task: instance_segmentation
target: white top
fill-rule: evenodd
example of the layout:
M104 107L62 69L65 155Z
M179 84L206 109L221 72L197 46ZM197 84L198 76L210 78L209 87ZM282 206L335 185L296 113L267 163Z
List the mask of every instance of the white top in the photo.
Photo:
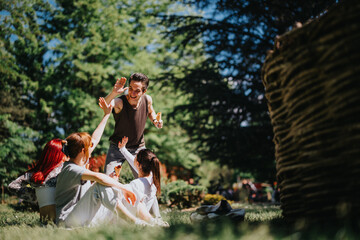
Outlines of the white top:
M135 179L128 184L124 185L131 191L136 195L136 201L135 205L136 207L139 202L143 202L146 206L146 207L149 212L156 200L156 205L157 203L156 195L157 189L154 183L153 182L153 178L152 171L149 176ZM135 167L134 162L135 157L124 147L123 146L120 150L120 151L124 156L133 169L138 173L138 169Z
M45 186L41 187L35 187L36 199L37 197L39 208L50 205L55 205L55 194L56 188L54 187L50 187Z

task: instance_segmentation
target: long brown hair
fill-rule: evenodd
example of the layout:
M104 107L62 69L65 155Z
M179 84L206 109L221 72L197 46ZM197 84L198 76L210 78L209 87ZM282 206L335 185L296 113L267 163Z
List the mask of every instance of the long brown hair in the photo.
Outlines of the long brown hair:
M150 150L148 149L142 149L144 150L140 150L136 157L142 171L145 175L149 175L151 171L153 175L153 181L157 189L157 194L161 194L160 177L160 162L156 155Z
M71 159L74 158L81 152L82 148L86 149L85 150L85 154L87 159L89 158L89 148L91 144L91 137L88 133L84 132L80 132L78 133L73 133L66 138L67 143L66 146L67 151L66 152Z

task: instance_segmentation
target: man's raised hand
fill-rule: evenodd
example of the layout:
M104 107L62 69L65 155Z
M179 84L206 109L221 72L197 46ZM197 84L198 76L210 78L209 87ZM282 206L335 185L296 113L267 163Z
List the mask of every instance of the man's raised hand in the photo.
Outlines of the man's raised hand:
M125 92L128 88L129 87L124 88L126 82L126 78L125 77L121 77L119 80L118 78L113 88L113 92L118 93L116 94L121 94Z

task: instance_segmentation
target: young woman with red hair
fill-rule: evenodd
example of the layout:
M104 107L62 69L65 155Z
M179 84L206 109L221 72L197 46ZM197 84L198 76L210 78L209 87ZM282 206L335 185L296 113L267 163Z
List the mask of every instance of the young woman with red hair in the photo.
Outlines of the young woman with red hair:
M39 160L23 175L18 178L9 185L9 189L16 192L20 198L25 198L25 200L31 199L35 200L35 196L39 207L40 217L41 221L45 222L49 220L54 221L56 217L55 198L56 177L60 173L63 163L67 158L62 151L62 144L65 140L57 139L53 139L46 144L42 152ZM25 186L29 184L35 189L35 195L33 191L26 192L26 189L31 190ZM24 196L27 192L28 196Z

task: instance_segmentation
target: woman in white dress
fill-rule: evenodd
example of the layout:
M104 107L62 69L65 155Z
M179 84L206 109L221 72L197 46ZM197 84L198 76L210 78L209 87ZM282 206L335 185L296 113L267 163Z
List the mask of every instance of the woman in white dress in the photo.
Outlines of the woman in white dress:
M134 207L124 201L124 205L128 208L131 213L153 225L157 225L165 227L169 226L168 222L163 221L160 214L157 198L157 193L159 196L161 192L160 179L160 162L156 155L151 150L147 149L140 150L135 158L126 148L125 146L128 141L128 137L123 137L122 141L118 145L119 149L133 169L136 171L139 177L126 185L136 196L136 201ZM115 172L111 175L115 178ZM155 217L150 214L151 210Z

